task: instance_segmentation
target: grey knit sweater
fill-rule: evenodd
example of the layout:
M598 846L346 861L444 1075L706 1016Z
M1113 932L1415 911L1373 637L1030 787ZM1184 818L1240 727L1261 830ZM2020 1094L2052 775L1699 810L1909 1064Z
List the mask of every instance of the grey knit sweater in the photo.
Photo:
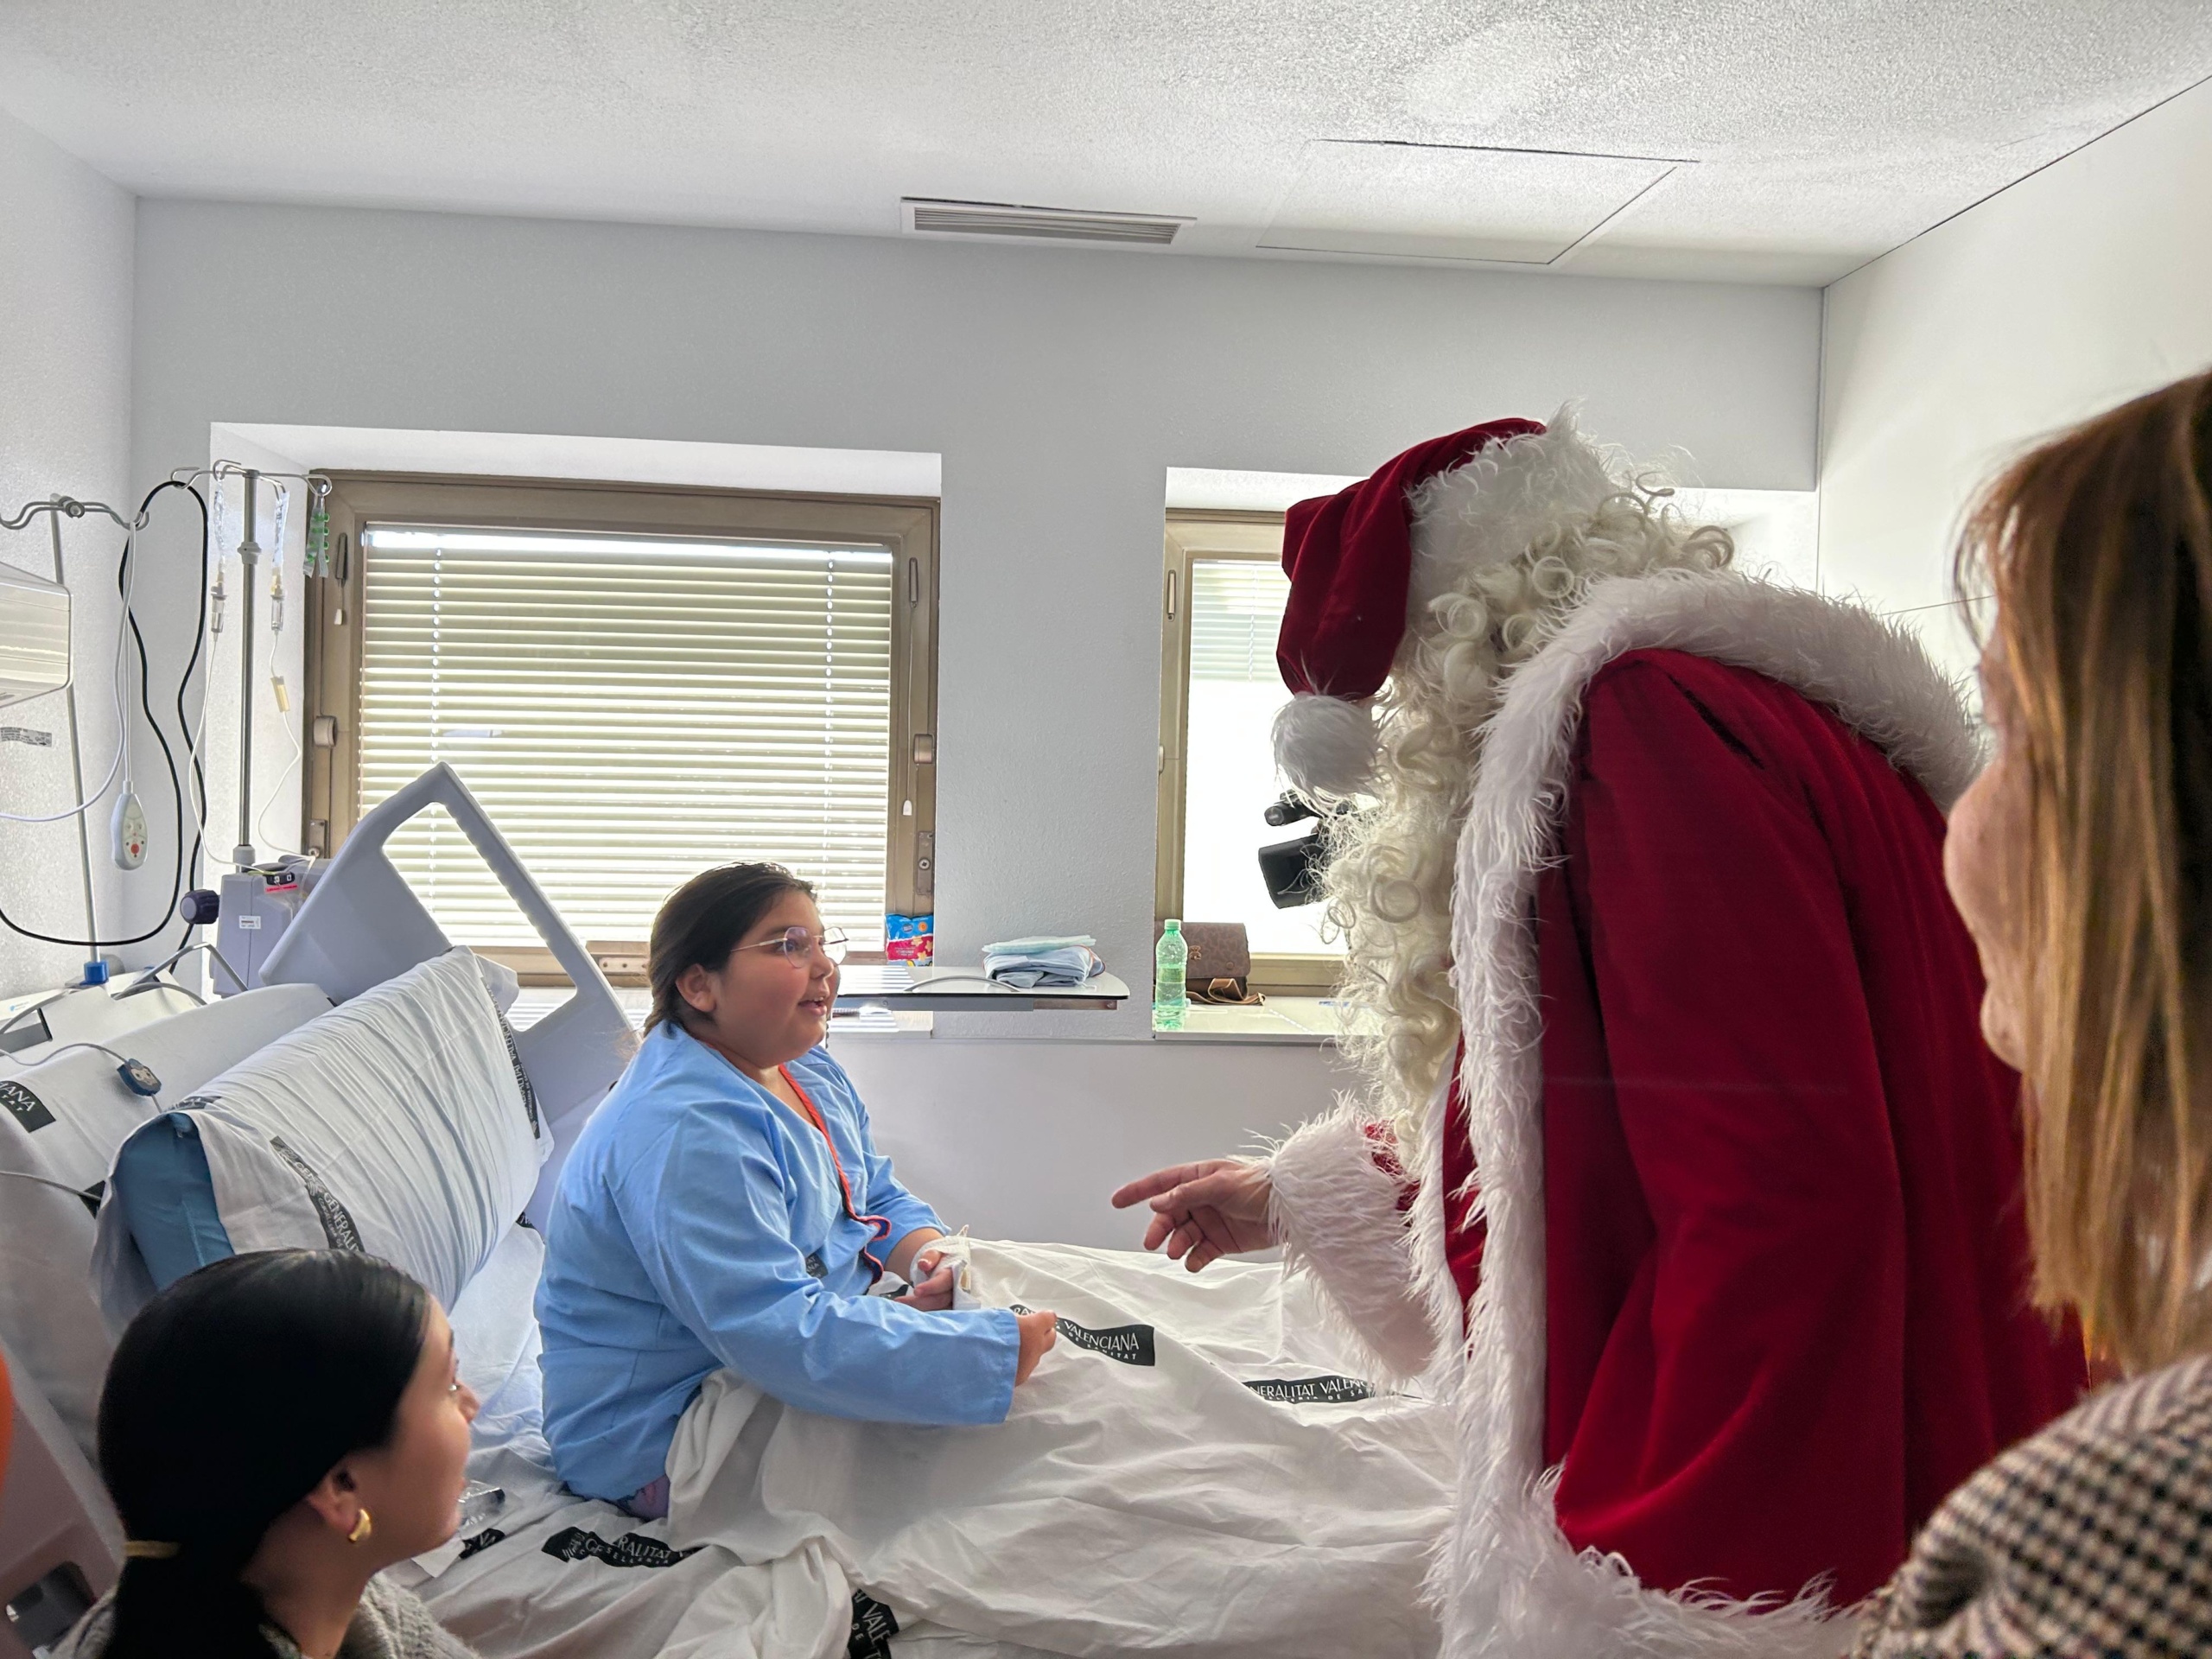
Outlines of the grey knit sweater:
M475 1659L474 1652L440 1626L418 1599L403 1589L372 1578L340 1649L339 1659ZM50 1659L99 1659L107 1647L113 1624L112 1592L96 1605L50 1653ZM302 1659L299 1648L278 1628L265 1624L264 1632L279 1659Z

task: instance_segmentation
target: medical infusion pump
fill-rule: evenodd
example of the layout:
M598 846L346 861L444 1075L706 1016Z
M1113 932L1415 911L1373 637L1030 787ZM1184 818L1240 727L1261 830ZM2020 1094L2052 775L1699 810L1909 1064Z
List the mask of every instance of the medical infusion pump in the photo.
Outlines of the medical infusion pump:
M224 875L219 893L200 888L186 894L179 907L182 918L195 925L217 924L216 946L223 960L245 983L232 984L219 968L215 973L215 988L220 995L261 987L263 967L326 867L307 859L287 855L272 864L255 866Z

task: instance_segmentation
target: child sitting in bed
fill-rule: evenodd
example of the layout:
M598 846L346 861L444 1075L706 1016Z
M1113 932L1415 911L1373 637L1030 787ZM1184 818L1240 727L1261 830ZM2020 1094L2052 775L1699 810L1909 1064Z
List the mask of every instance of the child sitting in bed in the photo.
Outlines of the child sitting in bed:
M843 936L825 931L808 883L772 864L741 864L707 871L671 895L653 923L650 963L654 1004L641 1051L584 1130L563 1170L547 1230L547 1257L536 1304L543 1338L545 1429L559 1473L572 1490L649 1517L667 1512L665 1461L679 1419L709 1374L726 1367L790 1406L863 1421L947 1425L995 1424L1055 1337L1052 1313L951 1309L951 1274L925 1247L943 1234L937 1215L902 1187L873 1144L867 1113L846 1074L821 1046L834 1006ZM866 1294L886 1272L916 1281L900 1298Z

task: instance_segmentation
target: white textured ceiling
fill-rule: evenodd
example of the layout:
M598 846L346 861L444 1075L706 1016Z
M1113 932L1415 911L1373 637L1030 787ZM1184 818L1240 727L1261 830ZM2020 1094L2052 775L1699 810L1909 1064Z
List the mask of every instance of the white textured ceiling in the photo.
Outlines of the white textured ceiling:
M0 0L0 105L139 193L897 234L902 194L1191 216L1170 254L1439 257L1596 273L1819 282L1834 277L2212 73L2212 0L1220 0L1177 5L1153 0Z

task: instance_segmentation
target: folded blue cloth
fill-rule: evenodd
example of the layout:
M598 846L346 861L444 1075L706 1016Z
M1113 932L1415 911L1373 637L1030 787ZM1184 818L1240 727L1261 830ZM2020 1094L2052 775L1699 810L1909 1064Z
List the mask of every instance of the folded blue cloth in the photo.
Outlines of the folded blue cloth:
M1001 942L985 946L983 956L986 977L1017 988L1063 988L1079 985L1103 970L1103 962L1093 948L1096 940L1090 936L1048 936Z

